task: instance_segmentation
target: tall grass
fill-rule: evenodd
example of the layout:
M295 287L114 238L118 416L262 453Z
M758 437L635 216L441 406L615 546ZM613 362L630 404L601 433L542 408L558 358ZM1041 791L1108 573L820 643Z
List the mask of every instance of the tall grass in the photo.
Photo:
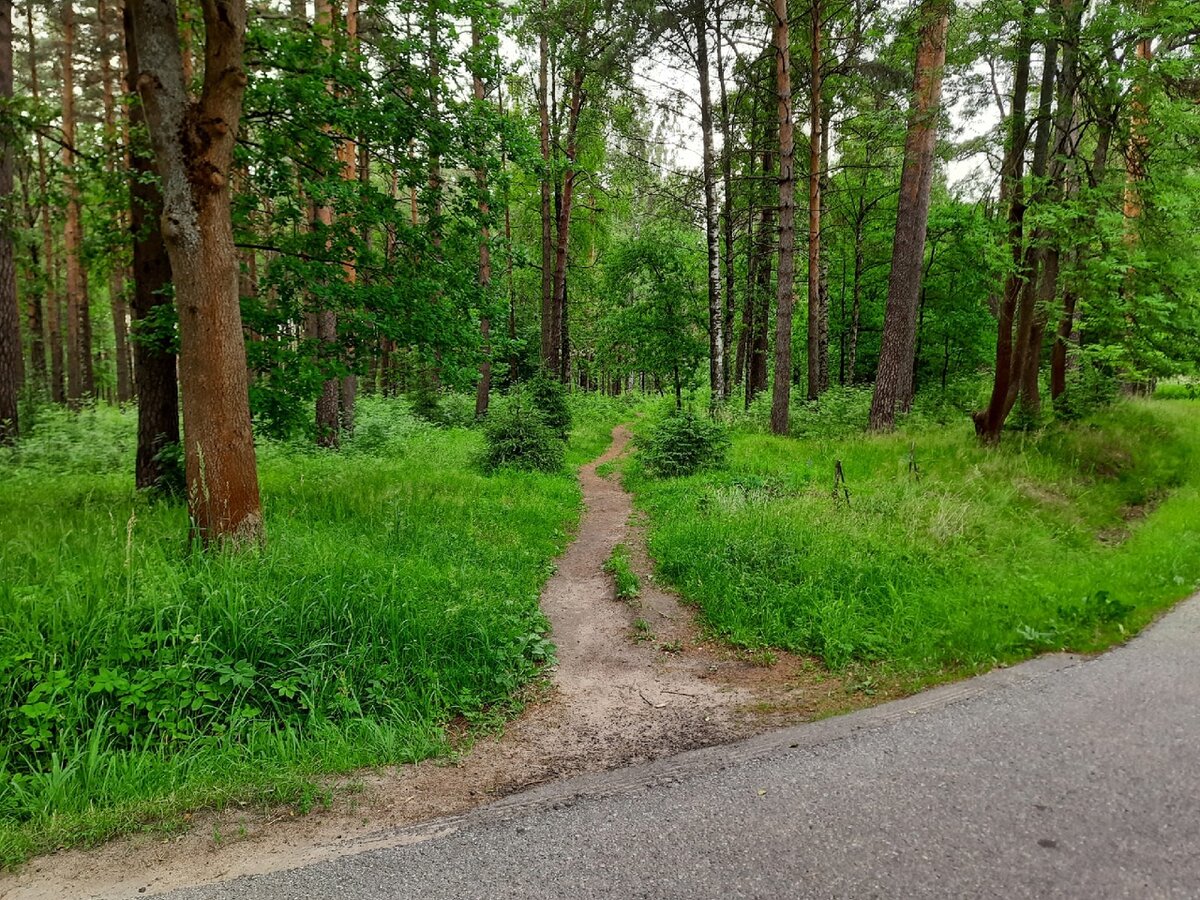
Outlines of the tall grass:
M104 836L191 807L249 797L301 799L315 774L418 759L443 751L447 720L505 704L551 652L537 595L579 512L579 487L568 473L549 475L503 471L487 477L478 464L483 442L477 429L433 427L414 418L401 401L360 403L357 437L338 453L296 444L261 442L258 454L269 541L261 551L236 555L194 553L186 544L186 511L178 504L137 495L132 486L133 415L99 408L77 418L49 410L30 439L0 459L0 861L11 862L45 847ZM598 454L621 411L613 404L591 402L570 444L570 462Z
M1096 649L1142 626L1163 606L1200 586L1200 404L1174 401L1123 403L1082 423L1008 435L1001 449L981 449L964 419L949 428L918 419L894 436L873 437L844 429L798 438L780 438L745 429L736 437L727 471L667 480L650 478L634 464L626 478L651 517L650 548L665 578L699 606L712 629L743 647L773 646L817 655L836 668L854 661L882 661L915 672L982 667L1048 648ZM850 494L834 493L834 465L840 459Z

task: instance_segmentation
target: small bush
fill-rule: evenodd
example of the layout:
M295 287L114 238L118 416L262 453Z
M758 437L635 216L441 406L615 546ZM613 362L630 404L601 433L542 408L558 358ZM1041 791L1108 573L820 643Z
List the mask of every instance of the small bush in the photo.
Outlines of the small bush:
M548 425L542 413L518 394L507 403L499 405L490 412L485 424L486 448L483 465L489 472L505 467L529 471L559 472L564 466L564 444L557 432Z
M572 420L566 388L557 380L550 377L543 372L524 385L524 392L532 406L541 413L546 425L566 440L570 431Z
M446 419L442 406L440 393L429 384L422 384L410 393L408 397L413 415L420 419L436 425L446 425Z
M1106 406L1110 405L1116 400L1118 393L1117 380L1110 374L1103 371L1085 357L1078 367L1068 373L1065 391L1055 400L1054 407L1057 418L1066 421L1077 421Z
M705 469L720 468L724 463L731 443L726 427L688 410L671 415L650 431L648 435L639 441L641 461L649 473L663 477L673 477L692 474Z

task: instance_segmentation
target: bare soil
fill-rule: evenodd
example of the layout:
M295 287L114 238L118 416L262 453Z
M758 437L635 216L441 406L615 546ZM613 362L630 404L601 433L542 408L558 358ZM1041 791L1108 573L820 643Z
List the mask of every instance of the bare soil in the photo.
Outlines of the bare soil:
M523 713L505 727L502 735L470 735L462 752L452 759L379 769L329 781L331 802L303 816L292 808L238 808L194 813L181 834L144 833L112 841L98 848L63 851L35 859L15 873L0 876L0 898L128 897L298 866L413 840L396 829L459 813L502 796L556 778L619 767L697 747L732 741L771 728L890 699L882 694L859 693L812 661L783 654L748 657L705 637L692 611L655 583L631 499L614 476L600 477L595 469L625 452L631 433L619 425L607 452L579 472L586 508L577 535L544 588L540 603L552 624L558 659L549 684L532 694ZM629 603L616 600L614 584L602 568L618 543L626 543L643 586L639 599Z

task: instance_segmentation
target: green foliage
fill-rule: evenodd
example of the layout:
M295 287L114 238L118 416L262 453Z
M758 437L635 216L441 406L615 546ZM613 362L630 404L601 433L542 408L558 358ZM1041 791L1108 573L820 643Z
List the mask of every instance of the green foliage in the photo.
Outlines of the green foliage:
M1102 370L1090 356L1084 355L1076 366L1068 371L1066 389L1054 402L1054 410L1057 417L1065 421L1078 421L1114 402L1118 394L1117 380L1112 374Z
M636 599L640 593L640 580L637 574L633 569L630 553L628 546L622 543L615 546L609 558L604 565L604 571L614 577L615 591L617 599L628 601Z
M107 409L95 416L92 439L78 442L82 458L50 454L81 427L73 417L61 432L48 416L26 462L11 453L0 460L0 619L7 624L0 632L0 841L6 857L110 833L184 808L248 795L287 801L316 773L379 763L410 761L445 749L442 727L450 717L504 704L552 655L536 599L578 509L578 488L570 479L506 470L485 478L473 464L483 446L477 431L432 428L415 420L399 401L361 401L359 436L338 456L268 440L259 444L269 543L260 551L238 555L189 554L185 511L178 505L153 502L133 491L129 454L86 470L107 438L129 447L134 418Z
M1093 650L1142 627L1162 606L1200 587L1200 417L1194 403L1126 400L1076 423L1015 435L1001 448L980 448L965 422L953 429L918 423L889 436L846 435L792 439L743 432L734 438L729 470L665 482L631 471L626 479L651 517L649 546L663 576L700 607L710 627L741 647L771 646L819 656L834 668L856 661L883 661L905 670L931 674L948 667L973 669L1020 657L1033 648L1028 634L1050 635L1035 646ZM841 460L854 493L850 505L831 499L834 460Z
M485 424L486 451L483 458L484 468L491 472L504 468L551 473L562 471L564 460L564 443L558 432L548 425L542 412L519 393L491 410Z
M537 376L527 382L521 388L528 401L541 415L546 425L565 440L570 432L572 419L567 390L561 382L540 371Z
M698 416L690 410L675 412L638 438L639 459L646 470L654 475L668 478L693 474L702 470L718 468L724 465L730 442L728 431L723 425L703 416Z

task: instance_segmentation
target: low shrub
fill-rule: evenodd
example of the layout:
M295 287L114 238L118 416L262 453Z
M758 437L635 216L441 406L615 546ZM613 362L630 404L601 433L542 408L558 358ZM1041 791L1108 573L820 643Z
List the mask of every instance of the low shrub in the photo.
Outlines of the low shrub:
M564 443L558 432L547 423L544 415L521 394L516 394L505 403L499 404L490 412L485 424L486 445L483 462L485 470L492 471L505 467L521 470L554 473L562 470L564 463Z
M568 436L571 428L572 418L566 388L562 383L540 372L536 377L526 383L522 389L530 404L540 412L546 425L565 440Z
M1068 421L1077 421L1106 406L1110 405L1116 400L1118 393L1118 383L1111 374L1102 370L1088 359L1084 358L1079 365L1068 373L1065 390L1054 402L1054 408L1057 419Z
M689 475L707 469L719 468L724 465L731 442L727 429L722 425L689 410L676 413L665 419L639 440L639 454L642 464L650 474L665 477Z

